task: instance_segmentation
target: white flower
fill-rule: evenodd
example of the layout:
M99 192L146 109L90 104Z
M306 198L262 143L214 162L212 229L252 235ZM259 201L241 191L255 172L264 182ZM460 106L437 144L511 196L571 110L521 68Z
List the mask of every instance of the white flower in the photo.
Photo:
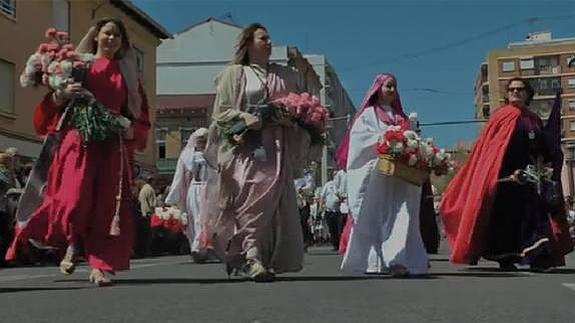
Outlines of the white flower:
M394 153L399 154L403 152L404 146L402 142L398 142L394 144L393 143L390 147L393 154Z
M49 84L50 88L55 89L62 89L66 86L67 82L68 81L59 76L55 75L51 75L49 78Z
M414 166L418 161L418 159L416 155L414 154L415 155L411 155L408 161L408 165L410 166Z
M81 60L88 63L92 62L94 59L94 55L90 53L86 53L84 54L79 54L78 57Z
M410 148L414 148L414 149L418 148L419 144L419 141L417 140L408 140L407 142L407 146Z
M406 139L411 140L417 140L418 138L418 136L416 132L411 130L405 130L403 134Z
M71 77L73 68L73 64L71 61L65 60L67 61L62 61L60 64L61 70L62 68L63 77L67 78Z
M54 74L57 68L59 67L60 63L56 61L52 61L48 66L47 71L49 74Z
M130 127L131 123L130 119L127 118L123 116L120 116L116 118L118 122L122 128L126 129Z

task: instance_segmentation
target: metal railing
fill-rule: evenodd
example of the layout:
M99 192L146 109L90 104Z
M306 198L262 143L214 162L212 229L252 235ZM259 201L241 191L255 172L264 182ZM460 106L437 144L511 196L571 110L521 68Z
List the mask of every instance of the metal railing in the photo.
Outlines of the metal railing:
M177 163L177 159L160 159L156 161L156 166L160 174L172 173L175 172Z

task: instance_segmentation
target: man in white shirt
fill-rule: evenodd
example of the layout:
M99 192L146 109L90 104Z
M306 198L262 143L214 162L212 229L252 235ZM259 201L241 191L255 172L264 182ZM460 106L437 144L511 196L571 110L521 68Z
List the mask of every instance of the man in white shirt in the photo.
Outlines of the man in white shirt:
M345 218L340 211L340 206L342 198L342 192L339 190L335 178L325 183L320 196L320 202L321 208L325 210L325 217L329 229L331 242L333 246L333 250L338 250L340 237L345 223ZM333 175L335 177L335 171Z

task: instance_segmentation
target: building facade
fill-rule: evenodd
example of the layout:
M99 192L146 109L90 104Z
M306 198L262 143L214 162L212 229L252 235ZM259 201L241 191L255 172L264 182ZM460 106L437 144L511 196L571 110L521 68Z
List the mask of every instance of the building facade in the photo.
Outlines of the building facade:
M549 116L557 91L562 91L562 143L566 159L563 175L564 195L575 196L573 169L575 161L575 65L570 63L575 57L575 38L553 39L550 32L529 34L525 41L510 43L507 48L494 50L488 53L488 61L481 65L475 85L475 114L478 119L486 119L492 114L494 110L503 105L506 93L505 86L509 79L519 76L528 80L535 90L536 94L530 108L545 120Z
M155 121L156 55L156 47L160 44L160 40L171 36L168 32L128 0L32 0L28 1L12 0L0 0L0 37L6 41L0 48L0 150L12 146L17 148L22 156L33 158L38 156L41 146L40 138L35 134L32 121L34 107L42 98L47 90L43 88L22 88L19 84L19 76L25 66L28 56L32 54L40 43L44 41L44 31L50 27L69 32L73 44L77 44L95 20L104 17L112 17L119 18L126 23L131 41L137 50L144 88L151 108L150 114L152 125ZM140 167L150 173L155 172L155 155L154 134L152 131L146 151L137 153L136 157Z
M335 153L345 136L349 124L355 114L356 110L350 97L340 81L334 67L330 64L325 55L305 55L320 78L322 86L319 97L323 105L330 109L332 114L328 123L328 135L322 156L321 179L322 185L329 180L328 172L336 168L335 157Z
M158 79L157 88L157 116L156 147L159 158L157 163L160 173L169 179L173 175L179 153L184 146L190 133L199 127L208 127L216 90L214 82L217 76L233 58L237 39L243 27L213 18L209 18L174 35L173 39L166 40L158 47L157 68ZM321 87L320 80L313 67L296 47L280 46L273 46L271 61L279 64L292 66L304 75L304 85L308 92L314 95L319 95Z

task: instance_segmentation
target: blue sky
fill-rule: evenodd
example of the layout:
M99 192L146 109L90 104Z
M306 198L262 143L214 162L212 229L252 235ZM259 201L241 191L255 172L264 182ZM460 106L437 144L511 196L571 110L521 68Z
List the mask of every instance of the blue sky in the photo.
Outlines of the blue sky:
M473 119L473 86L480 65L485 59L487 52L493 49L506 47L508 43L523 40L529 32L551 31L554 38L575 37L575 1L515 1L511 0L489 1L336 1L332 0L284 1L269 0L262 1L134 0L132 1L174 34L188 26L211 17L226 19L242 25L260 21L268 28L274 44L296 46L305 54L326 54L357 107L376 74L389 71L397 76L402 102L406 112L417 112L422 123ZM437 143L449 147L460 140L473 141L477 134L477 126L472 124L468 125L424 127L424 135L434 137Z

